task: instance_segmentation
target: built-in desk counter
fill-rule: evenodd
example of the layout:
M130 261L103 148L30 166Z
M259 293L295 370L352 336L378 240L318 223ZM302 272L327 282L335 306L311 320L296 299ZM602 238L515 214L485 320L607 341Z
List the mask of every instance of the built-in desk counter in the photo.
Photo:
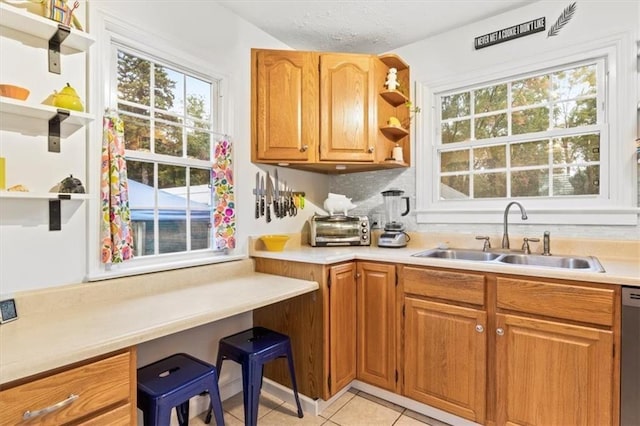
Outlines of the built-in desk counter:
M245 312L319 289L317 283L254 272L254 263L250 259L91 283L86 283L29 292L15 295L20 319L0 326L0 385L108 353Z

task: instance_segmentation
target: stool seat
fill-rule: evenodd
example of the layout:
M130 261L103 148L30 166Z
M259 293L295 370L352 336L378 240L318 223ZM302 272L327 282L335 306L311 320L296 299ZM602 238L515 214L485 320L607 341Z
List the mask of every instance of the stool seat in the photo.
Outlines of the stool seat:
M138 369L137 373L138 401L138 407L143 411L144 425L163 426L170 424L171 409L175 407L180 426L188 425L189 413L189 399L204 392L209 393L216 419L217 425L224 425L222 407L217 383L218 379L216 370L214 366L185 353L178 353Z
M242 367L243 385L243 396L245 420L245 425L256 426L257 418L260 391L262 385L263 365L268 362L281 357L287 357L293 390L297 406L299 419L303 417L303 413L298 395L290 339L287 335L262 327L255 327L223 338L219 342L217 361L216 366L219 373L221 369L223 360L229 359L240 363ZM211 411L207 418L210 419Z

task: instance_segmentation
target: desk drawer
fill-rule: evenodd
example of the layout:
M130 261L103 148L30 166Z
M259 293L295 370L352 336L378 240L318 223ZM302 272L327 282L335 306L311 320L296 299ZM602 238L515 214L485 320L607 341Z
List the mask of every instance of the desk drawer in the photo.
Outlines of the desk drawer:
M0 395L0 412L2 416L0 424L5 425L37 424L58 425L70 422L81 418L120 402L125 403L130 400L130 392L131 354L126 352L114 356L76 367L2 391ZM65 404L59 409L28 420L23 419L24 413L28 411L35 414L40 410L54 406L70 399L70 395L77 395L76 399Z
M408 293L428 297L483 306L484 305L485 283L485 279L484 275L479 274L433 270L421 268L409 267L404 267L403 278L404 276L404 293Z

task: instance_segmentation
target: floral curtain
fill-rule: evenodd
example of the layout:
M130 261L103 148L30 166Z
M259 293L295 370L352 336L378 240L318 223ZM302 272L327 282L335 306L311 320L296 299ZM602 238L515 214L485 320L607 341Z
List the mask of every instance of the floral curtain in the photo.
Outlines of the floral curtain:
M101 186L100 190L101 198L101 259L104 264L120 263L133 257L133 238L131 226L126 163L124 155L125 148L124 141L124 125L122 119L114 112L108 111L103 118L103 133L101 171Z
M233 249L236 245L235 235L236 229L235 200L233 180L232 161L232 145L228 138L224 138L217 141L215 148L214 162L212 168L212 179L216 204L213 214L214 218L214 237L217 249Z

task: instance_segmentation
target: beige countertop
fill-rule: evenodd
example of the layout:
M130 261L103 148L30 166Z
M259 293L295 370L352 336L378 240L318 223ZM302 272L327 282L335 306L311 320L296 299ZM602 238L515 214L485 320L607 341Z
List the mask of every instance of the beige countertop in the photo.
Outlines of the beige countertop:
M15 296L19 316L18 320L0 325L0 384L6 383L184 330L232 316L318 289L317 283L254 272L253 260L246 259L238 261L92 283L86 283L24 293Z
M268 252L259 240L252 240L250 246L250 256L316 264L330 264L352 260L364 260L437 267L497 273L614 284L640 287L640 241L613 241L570 239L556 239L552 241L552 255L569 254L575 256L596 256L605 270L604 273L579 270L506 264L502 263L414 257L412 255L419 252L445 245L451 248L480 249L483 245L471 236L443 234L439 235L434 234L424 235L411 233L411 240L405 248L383 248L375 246L331 247L311 247L306 243L305 236L293 233L282 252ZM540 243L531 243L532 253L540 253ZM518 237L511 236L511 241L519 241ZM499 236L493 236L492 241L499 241Z

